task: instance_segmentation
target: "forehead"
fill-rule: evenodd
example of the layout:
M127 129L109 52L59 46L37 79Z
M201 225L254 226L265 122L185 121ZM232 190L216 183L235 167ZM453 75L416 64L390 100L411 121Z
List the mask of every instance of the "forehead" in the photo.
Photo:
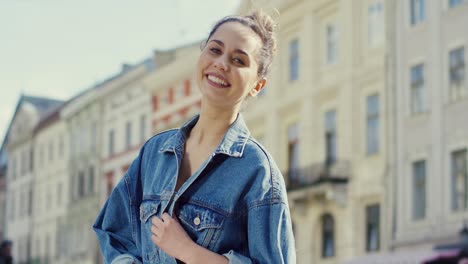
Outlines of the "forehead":
M256 54L261 46L261 40L259 36L250 28L238 22L226 22L218 27L218 28L211 37L210 40L219 40L223 42L226 48L241 49L248 53Z

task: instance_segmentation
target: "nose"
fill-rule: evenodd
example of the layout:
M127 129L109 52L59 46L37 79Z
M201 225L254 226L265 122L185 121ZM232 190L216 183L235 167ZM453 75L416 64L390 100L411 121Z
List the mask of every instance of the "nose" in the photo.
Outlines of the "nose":
M214 67L222 71L227 71L228 69L228 63L226 62L226 58L223 56L219 56L216 60L214 64Z

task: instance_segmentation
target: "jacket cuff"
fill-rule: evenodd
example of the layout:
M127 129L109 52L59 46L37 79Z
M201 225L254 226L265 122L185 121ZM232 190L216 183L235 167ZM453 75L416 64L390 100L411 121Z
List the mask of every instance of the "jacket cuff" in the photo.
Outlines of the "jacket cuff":
M139 260L128 254L124 254L115 258L111 263L112 264L142 264Z
M232 250L231 249L228 253L222 254L227 258L228 258L230 264L251 264L252 262L250 259L240 254L239 254Z

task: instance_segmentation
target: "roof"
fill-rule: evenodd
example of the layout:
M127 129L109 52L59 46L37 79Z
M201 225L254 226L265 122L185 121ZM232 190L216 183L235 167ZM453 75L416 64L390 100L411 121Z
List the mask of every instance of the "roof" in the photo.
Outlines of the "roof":
M53 98L42 97L27 95L22 94L19 99L17 104L13 115L11 119L6 132L0 149L0 153L2 153L7 142L8 142L8 138L12 123L16 116L19 110L21 105L25 103L30 103L35 107L39 114L41 119L45 117L51 110L58 107L63 104L63 100L51 99Z

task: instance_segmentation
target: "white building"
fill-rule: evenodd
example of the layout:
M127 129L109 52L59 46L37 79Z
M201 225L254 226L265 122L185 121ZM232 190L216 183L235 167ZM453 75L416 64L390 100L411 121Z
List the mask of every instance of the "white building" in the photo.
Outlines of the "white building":
M127 69L102 88L97 96L101 102L102 106L102 123L101 136L102 142L100 154L101 158L102 173L100 175L101 186L100 191L101 204L103 204L115 186L123 176L132 162L137 156L142 145L151 135L151 96L148 90L143 85L142 80L155 69L155 59L149 58L138 64L133 66L128 66Z
M32 235L31 239L32 245L32 259L44 263L58 263L59 256L65 251L66 240L64 226L65 228L65 218L69 202L69 177L68 173L69 157L69 132L66 124L60 117L60 108L54 110L41 120L35 130L34 141L34 155L35 161L33 190L34 196L33 204Z
M34 132L36 127L47 112L61 104L63 102L46 98L35 97L22 95L18 102L17 106L4 141L8 155L9 160L7 176L8 185L7 194L7 215L5 229L5 236L14 241L13 256L17 263L25 263L31 260L32 255L31 244L33 227L33 203L35 196L34 190L35 178L34 172L36 164L34 144Z
M458 233L468 217L468 86L466 65L468 42L468 2L452 0L441 1L412 0L408 1L396 1L396 10L395 85L396 91L394 104L396 148L393 155L392 175L396 178L393 187L395 213L394 218L396 220L392 247L398 250L409 249L431 249L436 245L458 240Z
M64 250L59 255L59 259L60 263L77 263L84 264L97 263L99 256L99 250L97 240L92 229L92 225L99 210L99 183L98 176L100 173L100 138L99 138L102 120L102 107L99 101L94 100L101 86L98 85L85 91L69 101L60 112L60 117L67 125L69 132L69 139L68 181L65 185L70 186L67 199L68 201L64 223L66 225L59 228L64 231Z

